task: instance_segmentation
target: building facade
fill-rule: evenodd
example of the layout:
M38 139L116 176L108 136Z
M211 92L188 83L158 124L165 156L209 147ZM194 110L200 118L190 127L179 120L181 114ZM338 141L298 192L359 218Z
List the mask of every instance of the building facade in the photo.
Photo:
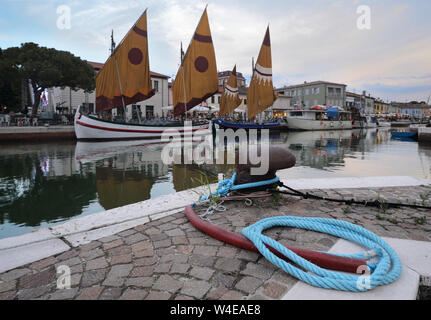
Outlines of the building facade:
M73 90L68 87L62 88L57 87L49 89L49 106L52 111L59 113L65 113L72 114L76 112L77 108L82 106L86 108L86 110L93 113L95 112L96 98L95 92L86 92L83 90ZM169 104L169 92L168 83L169 77L160 73L150 72L151 76L152 85L155 91L155 95L151 98L133 105L126 106L127 117L130 118L134 117L138 111L144 117L148 116L152 117L157 116L161 117L163 114L163 108ZM103 67L103 63L88 62L94 69L97 74ZM118 113L115 109L112 111L114 116Z
M279 94L291 97L291 103L293 107L309 109L316 105L323 105L344 107L346 103L346 89L347 85L323 81L309 82L311 83L304 82L304 84L289 86L274 90Z

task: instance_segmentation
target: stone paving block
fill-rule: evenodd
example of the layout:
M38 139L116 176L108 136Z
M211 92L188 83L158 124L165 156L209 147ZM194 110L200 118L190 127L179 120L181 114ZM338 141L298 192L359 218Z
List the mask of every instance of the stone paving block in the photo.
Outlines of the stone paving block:
M124 244L123 240L122 239L118 239L116 240L111 242L105 243L103 244L103 248L104 250L108 250L113 248L118 247Z
M14 290L16 289L17 281L13 280L9 280L11 281L4 282L0 282L0 293L1 293Z
M19 290L16 297L19 300L30 300L38 298L45 294L50 290L47 286L42 286L40 287L35 287L24 289Z
M193 254L196 254L206 256L215 256L217 253L218 248L217 247L209 246L196 245L193 251Z
M193 267L191 271L190 272L190 276L203 280L209 280L215 272L213 269L204 267Z
M217 252L217 256L219 257L230 258L234 258L236 255L238 251L236 248L232 247L219 247Z
M247 264L245 269L240 274L252 276L260 279L265 280L269 279L274 272L274 270L264 265L251 262Z
M50 269L32 274L23 276L19 281L19 287L28 289L42 286L46 286L56 280L56 272L54 268L50 268Z
M95 259L104 255L104 251L100 248L96 248L88 251L81 252L79 255L81 258L87 261L89 261Z
M153 289L161 291L166 291L172 293L174 293L181 288L182 288L183 284L183 283L177 280L168 275L161 275L158 279L153 285Z
M243 278L235 285L235 288L248 294L253 293L262 285L263 281L260 279L248 276L247 276Z
M124 238L124 242L128 245L131 245L148 239L149 238L140 233L136 233L126 238Z
M86 265L86 271L94 270L99 269L103 269L108 267L109 266L107 261L105 257L101 257L87 262Z
M275 282L270 282L266 284L265 283L263 291L262 292L264 295L273 299L279 299L283 297L287 291L288 289L289 288L285 286Z
M181 290L181 294L184 294L193 297L197 299L201 299L204 297L211 287L206 281L192 280L188 281L187 280Z
M97 300L102 292L104 288L100 286L94 286L92 287L91 287L83 289L76 299L79 300Z
M120 288L108 288L103 291L103 293L99 296L99 300L116 300L120 297L122 293L122 289Z
M186 264L178 263L173 263L171 268L170 270L170 274L187 274L188 270L190 269L190 265Z
M173 229L165 231L165 235L166 234L170 237L174 237L183 236L185 235L184 230L183 232L180 228L177 228Z
M120 298L120 300L142 300L146 297L148 293L146 290L138 289L127 289L122 295Z
M215 266L216 268L220 270L233 272L235 271L240 271L241 261L237 259L227 258L219 258L216 263Z
M107 274L107 270L103 269L98 269L100 270L94 270L85 272L82 274L81 285L83 287L90 287L100 283L104 280Z
M135 267L131 272L129 276L134 278L135 277L148 277L152 276L154 271L154 267L152 266L146 266L144 267Z
M147 288L151 288L155 280L153 277L138 277L134 278L127 278L126 282L125 283L126 286L138 287Z
M49 297L50 300L68 300L73 299L76 295L78 291L78 288L69 288L71 289L66 289L58 290L51 294Z
M113 265L123 264L127 264L132 262L132 256L129 252L129 254L117 255L113 256L110 261L110 264Z
M26 268L18 268L20 269L15 269L5 273L1 274L0 275L0 280L3 281L8 281L15 280L27 274L33 273L32 272L30 269Z
M167 292L153 291L152 291L146 296L145 300L169 300L171 296L172 295Z
M242 294L239 292L234 290L230 290L220 297L220 300L241 300L243 298L243 294Z
M216 272L213 276L211 280L211 285L214 287L225 286L223 287L231 288L234 284L236 280L236 276L229 274L221 272Z
M199 255L195 254L191 254L189 258L188 263L193 266L211 267L214 263L216 259L215 257Z
M50 266L54 265L57 261L58 260L53 257L48 257L50 258L47 258L31 264L29 268L34 269L40 271Z

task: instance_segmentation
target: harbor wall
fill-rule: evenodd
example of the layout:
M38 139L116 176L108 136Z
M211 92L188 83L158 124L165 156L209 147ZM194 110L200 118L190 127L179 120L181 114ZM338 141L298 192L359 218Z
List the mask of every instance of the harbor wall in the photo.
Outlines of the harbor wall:
M69 140L76 140L75 130L73 126L45 126L43 127L6 127L0 128L0 143L14 142L21 141L46 141Z

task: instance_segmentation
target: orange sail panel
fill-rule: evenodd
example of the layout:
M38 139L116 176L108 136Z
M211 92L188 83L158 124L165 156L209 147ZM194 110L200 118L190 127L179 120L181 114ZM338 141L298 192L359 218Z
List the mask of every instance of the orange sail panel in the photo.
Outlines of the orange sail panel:
M220 116L228 115L229 113L234 111L238 107L241 105L242 101L239 97L238 81L237 80L236 66L235 66L227 82L224 87L224 91L221 98L220 103Z
M269 27L268 27L254 70L248 93L247 101L248 113L248 118L251 119L272 105L276 99L276 97L274 93L272 75L272 66L271 47Z
M152 87L149 64L147 29L147 13L145 11L110 57L96 78L96 111L99 112L123 106L123 102L128 105L151 98L155 93Z
M177 116L183 114L192 108L204 101L218 92L218 77L215 53L206 8L201 19L181 65L176 76L173 86L173 96L174 114Z

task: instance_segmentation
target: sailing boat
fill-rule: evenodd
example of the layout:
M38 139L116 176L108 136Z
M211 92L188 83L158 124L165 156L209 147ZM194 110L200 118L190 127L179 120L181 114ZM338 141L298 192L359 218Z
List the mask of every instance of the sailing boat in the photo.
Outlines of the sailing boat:
M124 108L128 105L149 99L155 94L151 82L148 49L147 24L147 9L129 31L117 48L113 43L112 53L96 78L96 111L99 115L102 111L107 111L117 108ZM149 139L161 137L166 129L176 130L182 134L186 131L194 131L210 128L207 122L185 130L183 122L176 121L149 125L145 124L135 124L115 122L86 114L79 107L74 119L75 132L78 140L112 140L135 139Z
M268 27L261 48L257 62L253 67L253 73L247 97L248 118L252 119L271 106L272 106L276 99L276 95L274 93L272 77L272 62L269 26ZM272 123L232 123L219 119L215 122L221 127L236 129L280 129L281 125L279 121Z
M185 55L181 47L181 64L177 73L173 86L173 96L174 112L175 116L183 115L191 109L209 98L218 92L218 76L215 53L207 13L206 7L199 22Z

